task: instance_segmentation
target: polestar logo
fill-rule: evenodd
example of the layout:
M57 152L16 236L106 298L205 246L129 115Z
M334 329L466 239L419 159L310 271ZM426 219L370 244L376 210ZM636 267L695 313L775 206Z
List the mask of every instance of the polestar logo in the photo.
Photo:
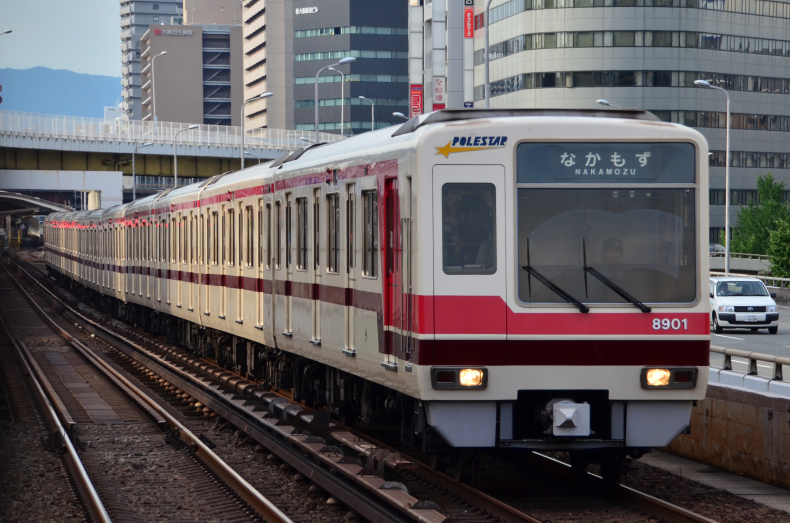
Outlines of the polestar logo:
M437 153L443 155L448 159L450 154L461 152L467 152L499 148L504 148L508 138L505 136L478 136L474 137L455 137L443 147L436 147Z

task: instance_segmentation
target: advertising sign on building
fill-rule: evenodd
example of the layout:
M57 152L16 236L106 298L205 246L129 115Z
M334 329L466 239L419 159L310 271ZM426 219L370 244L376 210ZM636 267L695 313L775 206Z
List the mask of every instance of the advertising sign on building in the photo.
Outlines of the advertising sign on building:
M474 9L469 7L465 7L464 12L464 38L474 38Z
M310 7L296 8L295 9L295 14L297 15L310 14L314 14L319 12L319 8L315 6Z
M484 26L484 13L480 13L474 17L474 28L475 30L482 29Z
M444 77L433 77L433 101L434 105L437 104L442 104L442 105L446 103L446 82Z
M423 87L420 85L410 85L411 117L420 116L423 112Z

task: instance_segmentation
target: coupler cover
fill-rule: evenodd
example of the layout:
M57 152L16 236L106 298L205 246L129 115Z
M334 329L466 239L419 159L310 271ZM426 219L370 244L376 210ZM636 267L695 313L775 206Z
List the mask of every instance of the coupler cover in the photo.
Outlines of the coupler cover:
M553 404L553 435L558 436L590 436L590 405L585 403L580 404L567 400L563 400Z

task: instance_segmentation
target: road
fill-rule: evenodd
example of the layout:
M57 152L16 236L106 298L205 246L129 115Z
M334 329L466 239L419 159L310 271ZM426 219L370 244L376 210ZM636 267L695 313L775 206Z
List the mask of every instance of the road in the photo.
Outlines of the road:
M716 346L756 352L772 355L790 357L790 307L784 306L778 306L780 317L778 333L774 335L769 334L766 329L761 329L756 332L746 329L725 329L722 334L711 333L711 345ZM758 363L758 375L771 376L773 368L772 364ZM733 358L733 370L747 372L749 367L746 361ZM723 356L711 353L711 364L715 367L721 367L723 362ZM790 371L786 365L784 369L785 374Z

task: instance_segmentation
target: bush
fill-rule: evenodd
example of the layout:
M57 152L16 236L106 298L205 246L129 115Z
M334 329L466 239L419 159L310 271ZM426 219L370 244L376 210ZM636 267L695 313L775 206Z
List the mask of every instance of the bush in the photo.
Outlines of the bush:
M768 253L771 257L770 262L770 271L773 276L785 278L790 277L790 221L783 221L776 224L776 228L769 234L769 244Z
M784 182L775 181L770 171L764 176L760 176L757 181L758 201L741 208L737 218L737 223L731 234L730 252L758 254L768 254L769 248L769 234L777 229L777 224L790 222L790 207L782 201L784 188Z

